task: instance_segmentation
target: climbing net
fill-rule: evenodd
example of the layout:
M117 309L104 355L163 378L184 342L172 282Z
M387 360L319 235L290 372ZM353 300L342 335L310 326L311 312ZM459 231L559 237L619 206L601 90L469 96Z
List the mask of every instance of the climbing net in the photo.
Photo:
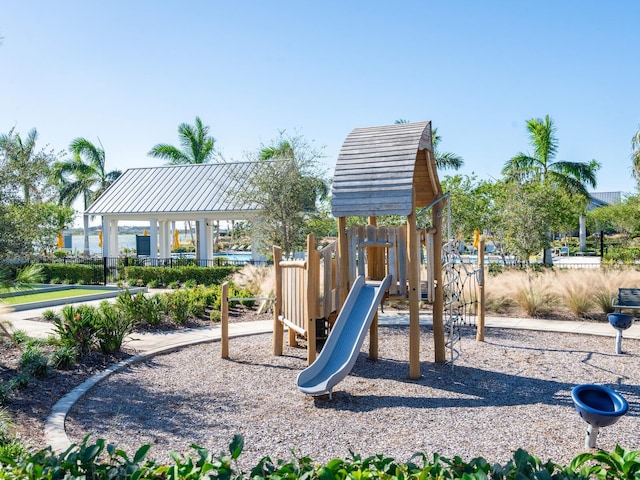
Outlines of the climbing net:
M481 272L477 265L463 262L460 252L460 242L452 240L443 245L442 254L443 267L442 271L445 336L445 343L449 356L447 362L452 365L460 357L460 342L464 328L471 328L475 331L477 327L477 314L479 306L478 298L479 294L479 285L481 281Z

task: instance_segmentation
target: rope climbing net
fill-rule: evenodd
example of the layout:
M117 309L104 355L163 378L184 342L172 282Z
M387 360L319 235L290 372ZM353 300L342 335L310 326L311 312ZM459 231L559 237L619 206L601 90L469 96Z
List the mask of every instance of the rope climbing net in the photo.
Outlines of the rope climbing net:
M456 240L451 240L443 245L442 254L443 267L442 269L444 317L445 333L445 344L448 351L447 363L452 365L460 357L460 342L464 328L471 328L475 331L477 327L477 322L480 270L476 265L464 262L460 252L460 242Z

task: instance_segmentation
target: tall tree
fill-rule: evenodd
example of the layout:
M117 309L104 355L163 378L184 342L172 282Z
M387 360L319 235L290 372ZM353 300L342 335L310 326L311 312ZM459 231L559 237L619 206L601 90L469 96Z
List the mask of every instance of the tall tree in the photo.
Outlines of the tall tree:
M462 157L452 152L443 152L439 151L438 146L442 139L442 137L438 135L438 128L432 128L432 143L435 163L437 168L441 170L445 170L449 169L454 170L459 170L464 165L464 161ZM393 123L400 124L409 123L409 121L405 119L398 119Z
M204 125L199 117L196 117L194 126L184 123L179 125L178 132L181 149L169 144L156 144L148 153L149 156L165 160L171 165L198 164L209 163L213 158L216 153L215 146L215 139L209 135L209 126Z
M260 244L259 248L266 253L270 251L271 245L280 245L285 253L289 254L304 246L306 234L310 232L309 219L316 217L318 203L327 197L329 188L317 161L323 156L321 151L311 146L301 135L289 136L281 131L279 138L267 145L262 146L253 157L262 162L259 172L245 180L249 187L246 191L244 201L255 204L261 209L260 218L252 223L252 229Z
M101 144L97 146L85 138L79 137L71 142L69 149L73 158L55 163L54 168L59 185L61 203L70 206L78 199L82 198L84 211L123 173L118 170L106 171L106 157L104 149ZM83 214L84 240L84 254L89 255L88 226L88 217Z
M36 143L38 136L37 130L34 128L28 132L27 136L23 139L20 134L13 129L7 134L0 134L0 152L3 162L2 167L6 175L10 177L16 186L20 186L23 202L28 205L33 201L39 201L43 195L45 187L49 180L50 167L55 158L55 153L36 149Z
M596 174L600 167L599 161L582 162L556 161L558 142L555 125L548 114L544 119L530 119L526 121L530 144L533 149L533 153L519 153L505 163L502 172L506 180L521 184L546 183L569 195L584 208L588 201L589 195L587 187L596 188ZM545 264L552 264L549 240L548 238L543 260Z
M533 153L519 153L505 163L502 173L507 180L513 180L520 183L539 182L548 179L552 184L565 189L568 193L583 196L586 202L589 195L587 187L596 188L596 174L600 167L599 161L582 162L555 161L558 148L558 140L556 134L556 129L552 119L548 115L543 119L531 119L526 121L530 144L533 148Z
M640 126L638 130L633 137L631 142L632 154L632 172L633 176L636 180L640 187Z

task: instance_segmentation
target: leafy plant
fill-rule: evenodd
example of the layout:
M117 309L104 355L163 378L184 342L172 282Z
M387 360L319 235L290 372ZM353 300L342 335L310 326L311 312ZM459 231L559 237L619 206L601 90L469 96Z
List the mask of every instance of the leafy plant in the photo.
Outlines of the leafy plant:
M28 342L30 337L28 335L26 331L24 330L19 329L12 332L12 336L15 343L19 345L24 345Z
M54 310L50 309L47 309L42 312L42 315L43 319L49 322L54 322L56 318L59 318L59 316Z
M189 317L190 313L190 302L189 293L184 290L176 290L176 291L166 294L166 300L165 307L168 314L171 318L174 321L178 324L184 324Z
M32 346L24 351L19 361L19 368L26 374L38 378L44 378L48 376L51 369L51 365L48 358L39 347Z
M77 354L76 349L72 347L67 345L62 345L53 352L51 356L51 363L55 369L65 370L71 368L76 362Z
M9 403L12 390L11 386L1 381L0 382L0 406L3 406L8 404Z
M609 453L601 450L595 453L587 452L575 457L571 463L569 468L573 471L577 472L584 478L613 479L636 479L640 477L640 451L628 451L616 444L614 451Z
M27 387L32 379L31 375L24 372L22 372L11 379L10 386L11 391L17 390L21 390Z
M118 309L112 304L105 300L100 303L96 323L97 330L96 334L98 347L103 353L109 353L116 352L120 350L125 337L132 332L137 322L134 318L122 315Z
M86 305L75 306L72 304L67 304L62 308L61 315L63 317L53 322L55 326L54 331L59 337L63 345L67 345L76 349L80 357L87 355L95 344L98 327L99 314L94 306Z

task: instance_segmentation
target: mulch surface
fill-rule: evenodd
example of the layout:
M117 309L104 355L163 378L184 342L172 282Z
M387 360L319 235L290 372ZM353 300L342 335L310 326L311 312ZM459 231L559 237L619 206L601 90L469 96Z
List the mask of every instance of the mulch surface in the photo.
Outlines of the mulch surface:
M20 375L19 362L24 350L8 338L0 337L0 409L6 409L10 415L12 424L12 432L17 438L34 448L42 448L46 446L44 435L44 424L56 402L75 387L107 367L131 356L134 352L123 351L116 354L105 354L95 351L80 360L68 370L58 370L52 369L50 375L42 379L31 378L23 388L17 389L10 387ZM192 319L181 326L167 320L156 326L142 326L136 331L171 331L213 325L209 320ZM251 321L272 318L270 314L259 314L254 310L240 306L230 310L229 322ZM43 345L43 351L50 354L55 348L49 345Z

